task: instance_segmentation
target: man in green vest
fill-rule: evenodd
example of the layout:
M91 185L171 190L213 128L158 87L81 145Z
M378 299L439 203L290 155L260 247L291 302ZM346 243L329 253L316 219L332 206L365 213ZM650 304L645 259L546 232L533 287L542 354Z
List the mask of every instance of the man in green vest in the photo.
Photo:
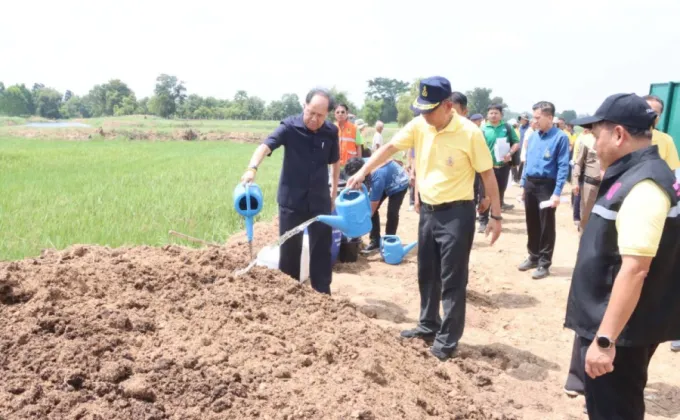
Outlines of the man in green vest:
M491 104L488 108L487 119L486 123L481 127L488 147L491 153L493 160L493 169L498 185L500 195L502 210L510 210L515 206L504 203L504 195L509 181L510 173L510 163L513 155L519 148L519 139L514 129L507 123L503 119L503 106L500 104ZM480 214L478 232L483 234L486 230L489 219L489 208Z

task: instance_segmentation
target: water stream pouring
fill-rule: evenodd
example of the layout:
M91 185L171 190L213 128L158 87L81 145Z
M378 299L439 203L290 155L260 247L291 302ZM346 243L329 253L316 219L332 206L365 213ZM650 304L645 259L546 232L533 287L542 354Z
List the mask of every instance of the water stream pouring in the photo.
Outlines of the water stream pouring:
M371 206L366 186L362 184L362 191L355 190L346 188L341 191L335 201L335 209L338 215L322 215L317 217L317 220L341 231L343 235L349 238L357 238L367 234L371 231L372 226L371 219Z
M417 245L417 241L403 247L400 238L396 235L386 235L381 238L381 246L380 248L381 254L385 262L389 264L396 265L400 264L405 256Z
M259 214L263 207L263 197L262 192L259 186L253 183L245 184L240 183L236 186L233 195L235 211L245 218L246 232L249 244L250 258L253 258L252 246L254 217Z

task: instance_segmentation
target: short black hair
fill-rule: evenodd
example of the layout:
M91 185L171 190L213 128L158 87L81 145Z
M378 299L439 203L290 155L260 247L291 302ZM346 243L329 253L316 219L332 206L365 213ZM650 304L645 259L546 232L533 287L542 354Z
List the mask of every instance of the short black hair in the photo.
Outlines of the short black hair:
M659 97L655 95L650 95L652 94L643 96L643 100L644 99L648 101L653 101L658 102L661 106L661 111L663 114L664 107L665 105L663 100Z
M343 170L346 176L350 177L357 173L364 165L365 163L363 159L364 158L356 157L348 160ZM371 176L370 174L365 177L364 184L369 190L371 183Z
M307 93L305 104L309 104L313 98L313 97L317 95L322 96L328 99L328 112L331 112L335 107L335 101L329 90L324 88L313 88Z
M344 103L340 103L334 108L336 109L341 107L345 109L346 112L350 112L350 110L348 106Z
M611 129L616 126L619 125L625 128L631 136L632 137L637 139L641 138L647 140L651 140L653 135L652 128L643 128L631 127L621 124L619 124L605 120L597 124L605 125Z
M541 101L537 103L531 108L535 111L537 109L544 113L554 116L555 114L555 107L553 103L546 101Z
M364 165L365 162L364 162L363 158L356 157L348 160L344 168L344 171L347 176L352 176L358 172Z
M566 119L562 117L559 117L558 120L564 121L566 124Z
M493 103L488 106L487 111L494 110L498 110L502 115L503 113L503 108L502 104Z
M464 108L467 108L468 102L467 96L462 93L457 91L452 92L452 93L450 98L453 103L459 105Z

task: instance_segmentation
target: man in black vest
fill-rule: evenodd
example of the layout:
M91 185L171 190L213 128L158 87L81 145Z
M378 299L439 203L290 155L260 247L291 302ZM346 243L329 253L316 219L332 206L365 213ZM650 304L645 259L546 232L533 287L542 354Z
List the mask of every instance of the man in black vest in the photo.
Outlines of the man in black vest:
M585 390L587 410L591 419L643 419L645 410L644 397L648 366L659 343L680 338L680 209L678 205L680 189L674 175L660 157L657 146L651 146L651 129L656 115L643 98L633 94L616 94L607 98L593 116L575 120L576 125L591 127L596 140L596 148L602 167L606 169L591 216L582 236L568 300L565 325L578 335L586 376Z

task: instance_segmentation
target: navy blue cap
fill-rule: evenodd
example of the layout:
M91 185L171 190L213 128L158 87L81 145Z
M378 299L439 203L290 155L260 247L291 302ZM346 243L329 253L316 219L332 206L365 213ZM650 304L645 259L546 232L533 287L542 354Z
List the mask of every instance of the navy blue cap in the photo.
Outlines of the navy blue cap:
M472 121L482 120L484 118L481 114L477 113L478 114L474 114L468 118L471 120Z
M411 106L412 110L419 114L426 114L432 112L443 101L450 98L452 93L450 82L446 78L437 76L426 78L421 80L419 84L419 92L418 96Z
M624 93L621 93L608 96L593 116L584 117L571 121L572 125L587 126L600 122L605 121L631 128L644 129L650 129L654 123L657 116L655 112L642 97L632 93L628 94Z

